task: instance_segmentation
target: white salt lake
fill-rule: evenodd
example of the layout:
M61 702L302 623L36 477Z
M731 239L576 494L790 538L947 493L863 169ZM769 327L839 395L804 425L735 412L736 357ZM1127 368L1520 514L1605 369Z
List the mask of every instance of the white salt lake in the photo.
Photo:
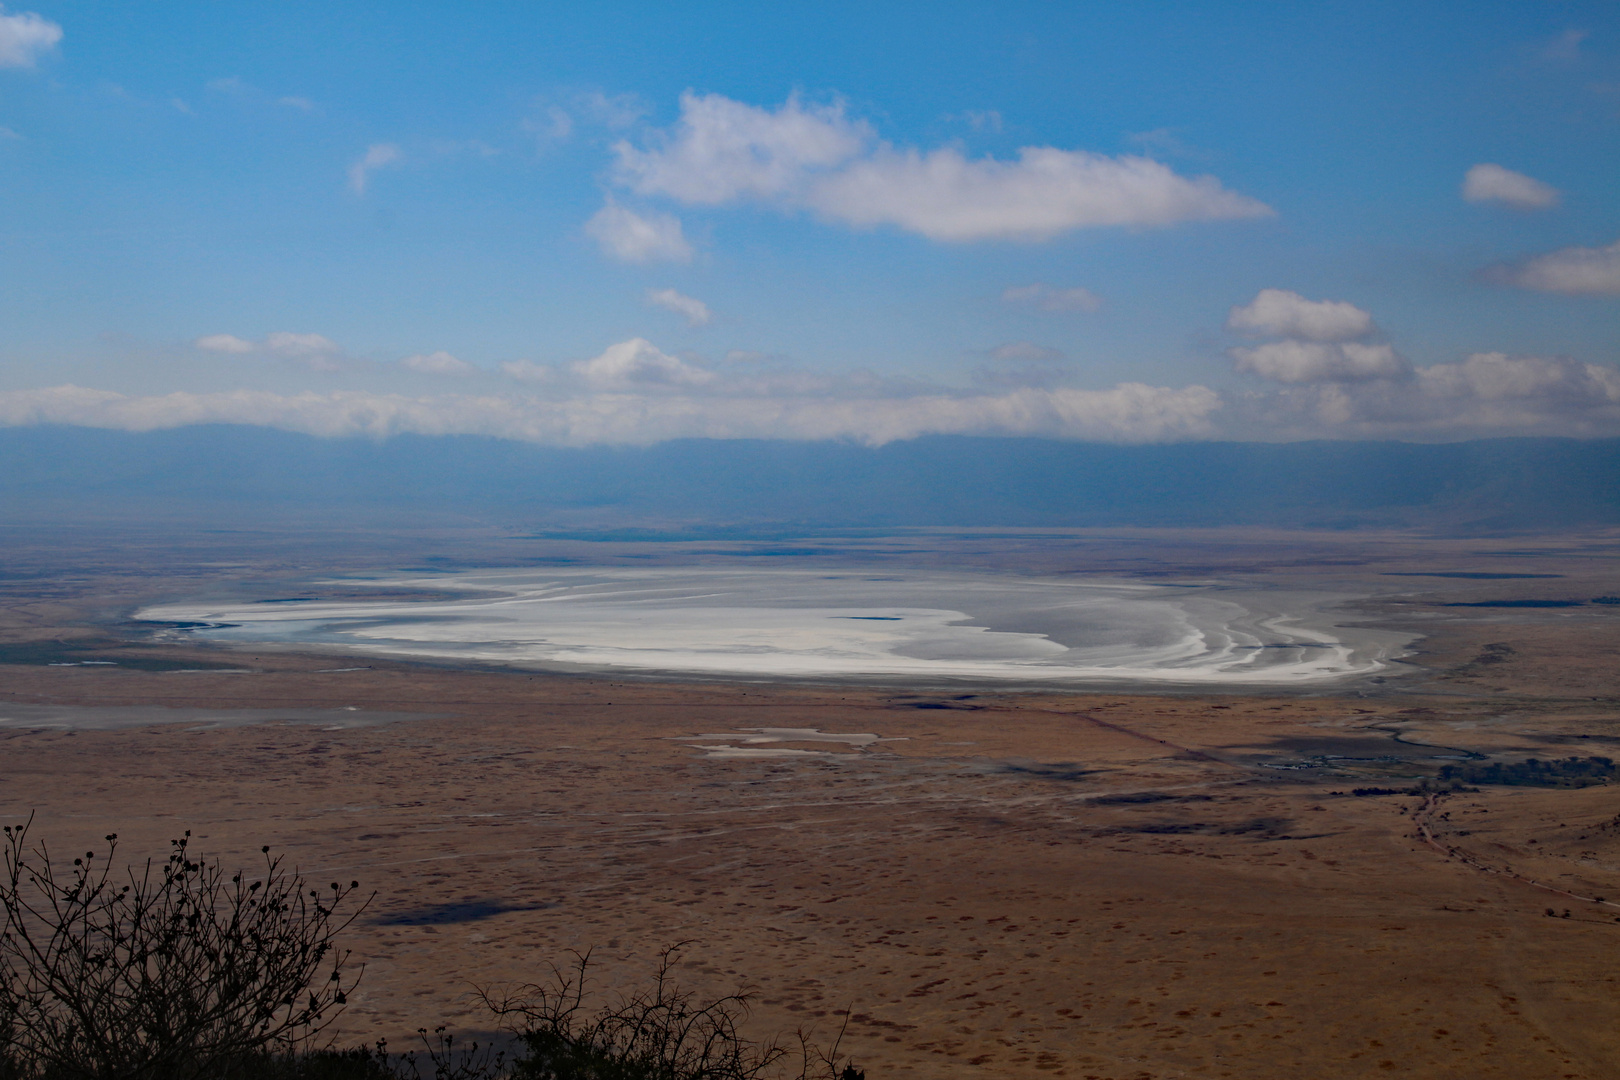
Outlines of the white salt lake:
M1074 576L1031 577L998 572L650 567L474 570L335 581L349 597L177 602L146 607L135 618L178 625L177 633L223 644L286 645L401 658L504 665L530 669L782 679L858 679L915 684L1077 685L1107 684L1311 686L1385 673L1413 635L1364 625L1344 606L1356 595L1214 584L1170 585ZM374 600L351 598L366 585L392 595ZM432 599L399 599L409 590L432 591Z

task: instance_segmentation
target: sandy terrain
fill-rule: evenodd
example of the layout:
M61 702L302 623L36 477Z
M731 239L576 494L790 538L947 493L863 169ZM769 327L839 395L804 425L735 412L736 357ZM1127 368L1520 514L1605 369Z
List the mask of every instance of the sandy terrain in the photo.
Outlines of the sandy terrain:
M1440 797L1349 795L1357 786L1402 788L1473 751L1500 760L1620 753L1620 610L1447 608L1446 604L1616 592L1613 538L1508 542L1247 538L1164 538L1139 572L1265 573L1337 581L1393 580L1404 595L1369 605L1369 617L1430 628L1407 679L1314 696L938 694L858 687L652 683L141 645L116 619L133 604L258 576L293 578L339 561L282 548L277 562L246 544L237 566L212 567L182 550L79 560L52 573L48 546L15 545L0 627L0 703L148 710L77 731L34 711L1 725L0 813L37 812L36 833L68 851L116 829L129 856L151 854L188 826L197 850L239 861L269 842L319 879L356 877L379 895L348 943L368 968L344 1036L399 1040L419 1026L485 1027L468 988L543 977L546 962L594 946L608 981L643 976L661 946L690 939L682 978L708 993L755 986L757 1035L812 1025L827 1040L852 1009L845 1046L872 1076L1307 1077L1620 1077L1620 784L1574 790L1492 786ZM1086 564L1118 572L1145 544L1090 536ZM763 727L881 736L873 740L748 742ZM1049 541L1005 541L997 557L1072 566ZM238 727L160 709L283 711ZM1388 574L1521 571L1528 563L1556 578L1394 578Z

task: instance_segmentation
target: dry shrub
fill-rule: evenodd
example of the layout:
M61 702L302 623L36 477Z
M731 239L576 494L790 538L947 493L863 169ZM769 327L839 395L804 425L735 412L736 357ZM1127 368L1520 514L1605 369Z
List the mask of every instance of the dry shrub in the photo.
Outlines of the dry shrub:
M28 846L28 825L4 827L0 904L5 910L0 946L0 1050L13 1077L58 1080L201 1080L230 1074L233 1063L304 1044L333 1020L357 982L342 971L348 954L335 949L334 940L364 909L354 882L315 889L266 847L259 874L227 873L220 863L198 860L189 850L190 834L173 841L167 861L114 873L117 834L109 835L104 858L88 851L69 868L54 861L45 845Z

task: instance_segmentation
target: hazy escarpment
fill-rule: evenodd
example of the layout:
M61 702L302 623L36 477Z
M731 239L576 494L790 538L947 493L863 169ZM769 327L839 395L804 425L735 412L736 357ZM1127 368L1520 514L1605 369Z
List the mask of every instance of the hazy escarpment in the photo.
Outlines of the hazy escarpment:
M353 516L394 511L495 517L542 527L664 526L671 523L802 524L842 528L929 526L1172 526L1267 525L1324 528L1424 526L1486 530L1515 530L1620 523L1620 440L1505 439L1436 444L1386 442L1188 443L1127 446L1039 439L938 436L874 447L838 442L680 440L643 447L554 447L469 436L326 439L260 428L204 426L140 433L43 426L0 429L0 494L12 515L64 519L100 514L247 515L302 511Z

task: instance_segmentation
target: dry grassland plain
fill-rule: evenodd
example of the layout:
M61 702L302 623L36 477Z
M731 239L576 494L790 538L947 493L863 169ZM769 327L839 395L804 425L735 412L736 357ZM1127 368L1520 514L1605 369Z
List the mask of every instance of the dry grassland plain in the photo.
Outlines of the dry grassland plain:
M1441 796L1405 793L1446 764L1620 755L1620 607L1590 602L1620 592L1620 535L1440 539L1401 534L970 532L768 543L612 544L505 537L474 529L388 538L231 534L196 536L14 529L0 593L0 811L66 852L118 831L124 855L162 854L167 839L190 827L195 850L243 863L269 843L318 880L357 878L378 896L345 942L367 969L339 1037L404 1044L417 1027L488 1028L469 990L537 979L572 950L594 949L605 986L646 977L661 947L687 940L680 978L705 993L754 988L753 1034L811 1028L827 1043L849 1015L843 1046L874 1077L1427 1077L1595 1080L1620 1072L1620 783L1568 788L1481 785ZM1215 578L1364 591L1358 618L1423 634L1395 676L1306 693L1166 693L1143 687L1087 692L658 680L451 667L311 653L155 645L127 613L156 600L376 568L734 560L741 557ZM1468 606L1528 600L1580 600L1565 608ZM879 736L878 741L806 739L810 732Z

